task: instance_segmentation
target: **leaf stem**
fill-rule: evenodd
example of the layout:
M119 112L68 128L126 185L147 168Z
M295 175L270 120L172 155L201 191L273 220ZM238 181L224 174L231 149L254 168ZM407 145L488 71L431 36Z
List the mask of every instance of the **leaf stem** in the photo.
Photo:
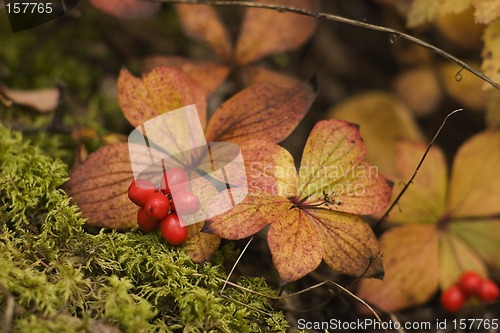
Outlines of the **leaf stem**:
M324 20L338 22L366 29L387 33L391 35L390 40L394 41L401 38L430 50L442 57L451 61L462 67L459 72L465 69L491 85L498 90L500 90L500 84L495 82L490 78L458 58L443 50L418 38L397 30L382 26L372 24L340 16L327 13L307 10L295 7L285 6L273 4L266 4L247 1L204 0L147 0L151 2L201 5L228 6L234 6L256 8L277 10L280 13L288 12Z

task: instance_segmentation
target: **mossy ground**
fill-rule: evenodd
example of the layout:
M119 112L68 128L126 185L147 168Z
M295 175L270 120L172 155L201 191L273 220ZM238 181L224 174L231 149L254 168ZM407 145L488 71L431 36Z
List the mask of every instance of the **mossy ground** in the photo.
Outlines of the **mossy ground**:
M59 160L47 156L37 147L24 140L21 134L0 125L0 199L0 330L7 332L109 332L112 328L127 332L252 332L285 331L288 324L282 313L273 309L268 298L232 288L222 296L220 291L226 275L220 265L213 263L198 265L193 263L182 248L170 247L156 234L102 230L94 233L85 230L85 220L79 216L79 210L60 187L67 180L67 166ZM261 278L249 278L239 281L243 286L265 294L275 295ZM219 263L224 256L222 252L217 255Z

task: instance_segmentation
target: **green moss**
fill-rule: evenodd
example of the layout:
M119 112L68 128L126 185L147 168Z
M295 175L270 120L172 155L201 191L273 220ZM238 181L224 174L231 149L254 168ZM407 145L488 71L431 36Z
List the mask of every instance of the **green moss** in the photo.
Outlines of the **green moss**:
M85 332L98 325L113 325L125 332L273 332L286 331L288 324L282 313L273 309L268 298L233 288L226 291L225 298L219 294L226 276L221 266L208 263L201 265L194 264L182 248L170 247L157 234L127 233L105 230L93 234L85 231L85 220L80 217L78 208L70 203L68 196L59 188L67 179L67 165L43 154L39 148L24 140L19 134L0 126L0 243L0 313L12 313L12 332ZM243 286L268 295L276 295L262 279L248 278L241 281ZM230 248L226 253L235 254ZM220 263L222 254L217 254Z

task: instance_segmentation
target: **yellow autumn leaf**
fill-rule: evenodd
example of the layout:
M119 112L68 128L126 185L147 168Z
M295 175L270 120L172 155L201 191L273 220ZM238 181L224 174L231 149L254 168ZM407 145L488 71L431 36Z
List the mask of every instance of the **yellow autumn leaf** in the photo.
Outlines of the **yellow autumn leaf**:
M467 9L472 4L473 0L443 0L439 1L433 0L414 0L410 8L408 15L408 21L407 23L409 27L414 27L428 21L432 21L440 15L451 14L457 14Z
M498 18L489 24L486 28L483 35L484 47L482 53L483 62L481 66L481 70L489 77L494 81L500 83L500 18ZM483 84L483 89L491 88L491 85L485 82Z

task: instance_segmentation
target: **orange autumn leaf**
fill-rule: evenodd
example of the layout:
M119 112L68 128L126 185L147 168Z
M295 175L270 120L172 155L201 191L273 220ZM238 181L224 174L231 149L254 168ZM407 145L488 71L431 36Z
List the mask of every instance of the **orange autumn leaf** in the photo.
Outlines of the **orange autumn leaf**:
M246 10L244 19L239 38L236 46L235 57L237 62L242 65L250 63L260 59L270 54L280 52L292 50L301 46L311 36L315 29L317 22L315 18L289 13L281 13L267 9L250 8ZM319 10L319 1L315 0L259 0L260 3L296 7L307 10Z
M253 138L257 138L274 142L279 142L285 139L295 128L302 119L316 97L317 89L316 81L314 79L310 82L305 82L292 89L285 89L266 83L253 85L237 94L220 106L216 113L211 119L206 131L207 140L212 142L216 140L238 142Z
M136 0L90 0L90 3L95 7L107 14L120 18L125 19L137 19L146 18L151 16L158 12L162 5L158 3L153 3Z
M187 4L176 4L175 8L180 19L183 29L188 36L207 45L220 57L224 60L229 60L232 55L232 45L229 37L229 33L215 10L211 5L199 5L195 6Z

